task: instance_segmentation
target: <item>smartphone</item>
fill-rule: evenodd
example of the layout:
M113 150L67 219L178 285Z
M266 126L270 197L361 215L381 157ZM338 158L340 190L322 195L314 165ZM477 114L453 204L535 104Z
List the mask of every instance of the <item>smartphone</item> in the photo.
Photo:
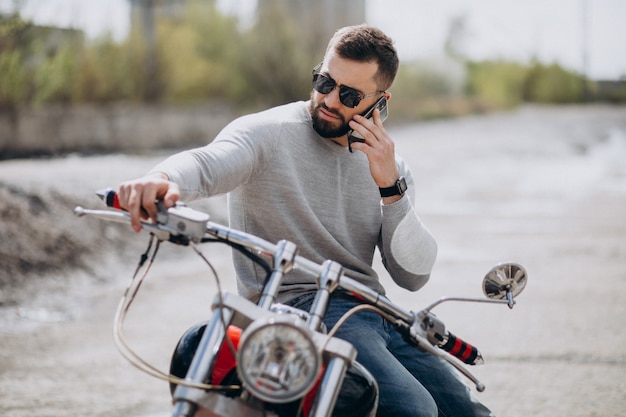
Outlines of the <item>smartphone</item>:
M373 117L373 113L375 109L379 109L381 122L383 122L387 119L388 115L388 103L386 98L387 97L383 95L378 101L365 112L361 115L369 120ZM349 144L356 142L365 142L363 136L356 131L350 130L348 133L348 140Z

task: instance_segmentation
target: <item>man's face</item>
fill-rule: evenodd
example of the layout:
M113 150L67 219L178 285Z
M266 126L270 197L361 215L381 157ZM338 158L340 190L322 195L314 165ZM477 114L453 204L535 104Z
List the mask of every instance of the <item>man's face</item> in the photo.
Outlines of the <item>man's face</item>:
M373 78L379 66L372 62L365 63L344 59L338 56L331 51L327 55L319 72L333 79L337 85L329 94L323 94L313 89L311 93L310 110L314 130L322 137L330 138L347 147L347 134L350 129L348 123L355 115L363 113L376 102L380 95L376 94L365 98L353 109L341 103L339 95L340 86L352 87L363 95L379 90Z

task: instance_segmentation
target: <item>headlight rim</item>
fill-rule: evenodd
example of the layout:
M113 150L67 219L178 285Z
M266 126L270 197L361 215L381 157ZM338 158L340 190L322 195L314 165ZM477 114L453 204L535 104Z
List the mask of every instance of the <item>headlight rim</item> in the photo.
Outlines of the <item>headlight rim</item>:
M278 314L264 319L257 320L247 327L242 334L237 356L237 372L243 386L254 396L263 401L278 403L286 403L303 398L315 385L319 377L322 366L322 356L315 342L313 335L313 331L306 327L304 322L298 316ZM270 328L273 333L282 326L284 326L292 330L297 330L307 343L306 350L308 353L306 360L312 360L313 361L308 367L314 371L306 377L305 383L300 383L299 386L292 386L288 392L282 392L279 396L275 392L269 393L256 386L255 381L248 373L245 365L247 361L243 357L246 353L250 339L260 331Z

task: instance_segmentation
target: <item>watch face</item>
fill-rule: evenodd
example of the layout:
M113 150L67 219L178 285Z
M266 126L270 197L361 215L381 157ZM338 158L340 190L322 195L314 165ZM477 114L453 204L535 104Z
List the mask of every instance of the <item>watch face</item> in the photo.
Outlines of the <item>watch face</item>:
M401 194L402 194L407 190L407 186L406 181L404 177L401 177L398 181L398 187Z

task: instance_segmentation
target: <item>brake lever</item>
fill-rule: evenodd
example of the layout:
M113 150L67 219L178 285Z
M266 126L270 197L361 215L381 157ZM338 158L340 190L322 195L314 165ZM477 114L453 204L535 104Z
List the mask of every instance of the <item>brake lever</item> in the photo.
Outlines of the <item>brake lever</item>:
M201 212L193 209L180 202L176 203L173 207L166 208L163 201L158 201L156 223L141 221L142 228L154 234L157 238L179 244L188 245L190 241L199 243L205 235L210 217L207 213ZM106 189L96 193L107 205L120 211L98 210L90 210L79 207L74 208L74 213L80 217L86 215L97 217L102 219L130 224L130 215L119 204L117 193L112 189Z
M79 217L88 216L98 218L103 220L116 222L119 223L130 224L130 215L122 211L102 210L96 210L86 209L80 206L76 206L73 211L76 216ZM159 240L170 240L171 231L163 229L161 225L149 223L141 220L142 229L148 231L156 236Z

